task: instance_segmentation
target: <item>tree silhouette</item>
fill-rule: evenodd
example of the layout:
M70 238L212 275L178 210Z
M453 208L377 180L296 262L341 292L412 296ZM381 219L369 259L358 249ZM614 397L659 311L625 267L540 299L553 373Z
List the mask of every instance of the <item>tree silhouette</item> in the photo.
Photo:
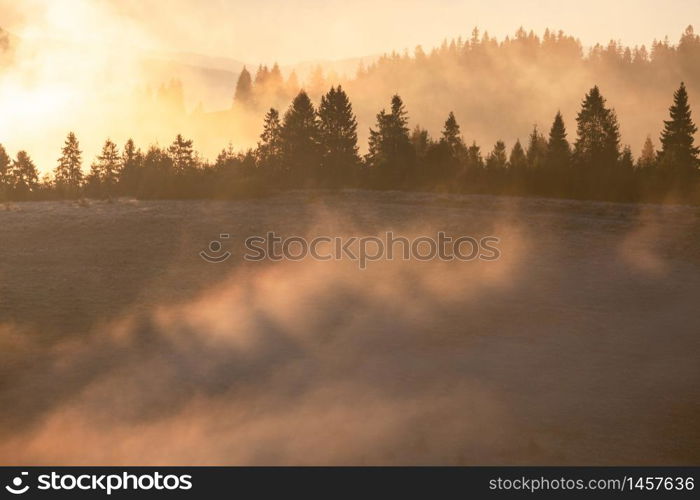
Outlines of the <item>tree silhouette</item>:
M178 134L173 142L168 149L168 154L172 161L172 165L174 168L176 173L185 173L195 168L197 164L193 148L193 141L184 139L181 134Z
M123 194L128 194L134 196L138 195L138 186L141 179L143 162L143 155L140 149L136 148L133 139L129 138L124 146L121 158L121 167L119 177L119 183L120 189Z
M256 153L257 163L268 177L272 178L281 171L282 149L282 127L280 122L279 113L276 109L270 108L265 117L262 134L261 134Z
M17 195L21 199L26 199L27 196L38 188L38 172L36 167L26 151L22 150L17 153L16 161L14 160L12 168L12 176L14 180L14 189Z
M98 180L100 185L102 194L111 197L116 194L116 189L119 178L121 167L120 158L116 144L109 139L107 139L100 154L93 165Z
M518 139L512 149L510 154L509 161L509 167L515 171L524 171L527 167L527 158L524 150L519 139Z
M593 170L599 170L609 168L615 165L619 156L619 145L620 139L619 128L614 111L605 107L605 100L602 96L598 87L594 86L586 95L582 103L581 111L577 114L577 132L578 136L574 148L574 160L577 165Z
M410 141L407 114L403 101L398 95L393 95L391 103L391 113L381 110L377 117L376 129L370 129L369 146L369 151L366 157L366 161L371 170L373 182L379 187L386 188L392 186L397 187L402 184L414 165L415 152Z
M647 136L642 149L640 156L638 160L637 167L642 170L649 170L653 169L656 165L657 155L655 151L653 143L650 136Z
M245 66L244 66L237 81L234 98L234 104L238 104L244 107L250 107L253 103L253 85L251 76Z
M74 197L78 195L83 179L83 174L81 168L82 162L81 153L78 141L74 133L70 132L67 137L62 150L62 154L58 161L58 165L55 170L54 175L57 187L65 196Z
M528 162L528 166L531 168L536 169L543 167L547 154L547 142L543 135L539 131L535 125L529 137L528 145L526 154Z
M487 157L486 164L486 168L491 171L494 172L505 170L507 162L507 158L506 147L503 141L500 140L496 142L493 150Z
M322 174L329 185L336 186L348 185L355 176L355 171L360 161L358 154L357 135L357 122L349 98L340 85L339 85L337 88L333 87L322 97L318 112L319 124L319 134L322 151Z
M12 160L1 143L0 145L0 200L5 200L9 197L13 182L13 178L11 169L12 165Z
M319 141L319 125L314 107L306 92L302 90L295 98L285 114L281 131L282 147L282 164L288 175L288 181L295 186L314 183L318 178L318 173L321 153Z
M670 120L665 120L660 140L662 147L659 157L660 165L674 169L685 175L696 170L698 166L698 155L700 149L694 146L694 134L698 131L692 119L690 107L688 103L688 95L684 83L681 82L680 87L674 93L674 101L670 109Z
M549 169L560 171L569 166L571 151L570 146L566 138L567 134L561 113L557 111L550 131L547 145L546 164Z

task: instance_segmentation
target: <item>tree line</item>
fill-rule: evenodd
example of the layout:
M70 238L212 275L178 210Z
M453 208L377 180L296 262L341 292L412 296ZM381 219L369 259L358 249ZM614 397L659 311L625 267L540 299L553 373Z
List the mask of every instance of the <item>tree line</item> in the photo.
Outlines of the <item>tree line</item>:
M359 155L357 122L350 99L342 86L331 87L316 108L304 89L298 93L282 117L275 107L267 111L257 148L238 153L229 144L212 163L200 157L190 141L179 134L167 149L154 145L143 151L129 139L121 149L108 138L86 173L78 140L72 131L67 137L52 176L45 175L40 181L38 169L26 151L19 151L13 160L0 144L0 199L11 200L135 197L146 199L188 198L237 198L260 195L277 190L305 188L350 188L419 190L448 192L529 195L624 201L660 201L669 200L700 204L699 148L693 144L697 128L692 119L686 87L682 82L675 92L660 138L660 148L657 152L650 137L636 160L628 146L621 146L618 118L596 85L584 97L576 119L576 138L570 142L562 113L557 113L547 134L534 127L524 145L518 140L509 150L500 139L487 154L475 142L465 143L455 113L449 112L438 139L419 126L410 129L406 106L399 95L393 95L389 107L380 111L370 132L367 154Z

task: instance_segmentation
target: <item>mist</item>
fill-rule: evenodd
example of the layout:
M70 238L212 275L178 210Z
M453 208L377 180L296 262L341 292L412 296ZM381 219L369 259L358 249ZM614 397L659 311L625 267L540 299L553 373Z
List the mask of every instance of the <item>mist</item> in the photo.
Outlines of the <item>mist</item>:
M478 196L356 192L334 193L294 192L263 200L239 202L156 202L22 203L1 214L3 239L12 234L13 245L0 249L3 305L0 332L0 463L7 464L617 464L676 464L697 462L700 439L694 420L700 407L696 302L699 293L698 216L696 208ZM376 261L362 272L353 261L243 262L243 238L269 230L285 235L377 235L387 230L409 237L437 233L500 237L501 259L492 262ZM205 262L197 254L222 232L231 233L231 258L220 265Z
M156 3L73 0L69 2L25 2L2 5L6 17L0 24L9 34L7 48L2 51L0 79L0 139L11 155L26 149L44 174L53 171L65 136L72 129L80 140L86 172L107 137L121 146L130 137L145 151L152 144L168 145L179 132L192 139L203 157L211 160L230 143L237 151L256 146L265 112L272 105L284 111L301 86L307 90L316 102L331 85L344 84L358 116L361 151L377 114L398 91L408 108L411 126L420 125L437 137L449 111L454 111L467 141L477 140L485 154L499 138L510 148L518 138L523 142L535 124L546 133L556 112L561 109L573 140L575 116L584 93L597 83L620 119L623 142L637 154L648 134L658 146L658 136L674 89L685 79L693 107L700 91L697 67L689 62L698 51L674 53L667 44L652 52L653 41L669 35L672 49L686 26L680 17L671 29L666 19L662 35L648 26L646 36L601 33L586 16L574 27L561 16L562 24L550 26L553 36L562 25L572 31L563 34L562 45L534 42L529 30L534 26L541 41L545 27L519 18L508 28L495 20L481 26L481 17L469 18L466 6L452 6L465 14L463 27L413 29L422 12L413 3L397 14L398 5L392 1L373 11L378 22L399 15L402 28L369 46L359 43L383 31L373 25L368 37L343 25L327 45L317 41L327 30L304 32L284 26L279 39L257 35L237 26L251 13L240 5L178 2L166 10ZM253 109L242 109L233 102L237 77L245 64L253 74L261 63L270 67L279 61L285 80L295 73L300 81L274 97L262 91ZM296 13L311 25L322 25L327 13L304 6ZM647 60L627 60L625 41L633 49L646 43ZM464 46L476 24L481 28L476 45ZM256 17L275 16L272 8L256 13ZM525 38L513 34L520 24L525 24ZM237 30L221 23L228 13ZM608 47L608 38L623 39ZM330 53L313 49L323 45ZM601 49L588 54L599 42ZM638 6L636 14L647 12Z

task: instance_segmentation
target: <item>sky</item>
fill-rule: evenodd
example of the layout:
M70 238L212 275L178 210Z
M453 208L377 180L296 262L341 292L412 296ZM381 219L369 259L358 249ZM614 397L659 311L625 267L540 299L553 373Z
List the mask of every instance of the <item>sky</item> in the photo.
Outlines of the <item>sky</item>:
M581 39L585 46L614 39L629 45L648 44L667 35L675 41L687 24L700 19L700 0L668 0L662 4L649 0L590 0L586 2L555 0L435 0L428 2L421 0L257 0L91 0L0 0L0 26L19 34L42 25L41 18L48 11L65 18L70 25L83 27L84 36L100 39L105 32L118 36L120 44L131 44L146 48L192 52L228 57L251 63L279 61L282 65L311 60L341 59L413 48L419 44L427 48L437 45L446 37L467 36L475 25L501 38L522 26L540 33L546 28L561 29ZM65 33L39 32L35 28L34 36L65 36ZM76 18L69 21L71 12L76 12Z
M540 34L547 28L561 30L580 39L585 46L617 40L627 45L648 44L667 35L674 44L689 23L700 18L700 0L667 0L661 9L657 0L591 0L587 2L556 0L432 0L203 0L0 0L0 26L20 38L10 66L0 72L0 141L13 156L21 149L29 150L43 172L52 169L68 129L78 133L88 163L107 136L121 143L136 130L132 119L124 115L124 103L132 100L134 90L147 85L140 63L157 52L185 52L234 59L252 67L278 62L283 66L302 62L340 60L414 48L420 44L427 50L440 44L445 38L469 37L475 25L500 39L522 27ZM157 133L142 127L143 140L160 141ZM171 136L173 125L163 119L161 134ZM160 83L173 77L171 73L163 74Z

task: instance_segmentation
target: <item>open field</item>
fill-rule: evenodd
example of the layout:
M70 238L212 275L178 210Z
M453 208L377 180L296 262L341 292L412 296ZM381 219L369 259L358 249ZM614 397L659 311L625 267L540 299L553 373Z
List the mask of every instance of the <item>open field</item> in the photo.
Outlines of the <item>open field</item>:
M297 192L259 200L235 202L176 201L56 202L19 203L0 209L0 464L698 464L700 455L700 209L696 207L637 205L496 197L349 191L340 193ZM407 236L432 235L442 230L455 235L498 236L502 257L496 262L372 262L364 272L348 261L243 262L243 239L272 230L282 235L376 235L388 230ZM234 254L221 264L207 263L197 254L222 233L232 234L224 246Z

